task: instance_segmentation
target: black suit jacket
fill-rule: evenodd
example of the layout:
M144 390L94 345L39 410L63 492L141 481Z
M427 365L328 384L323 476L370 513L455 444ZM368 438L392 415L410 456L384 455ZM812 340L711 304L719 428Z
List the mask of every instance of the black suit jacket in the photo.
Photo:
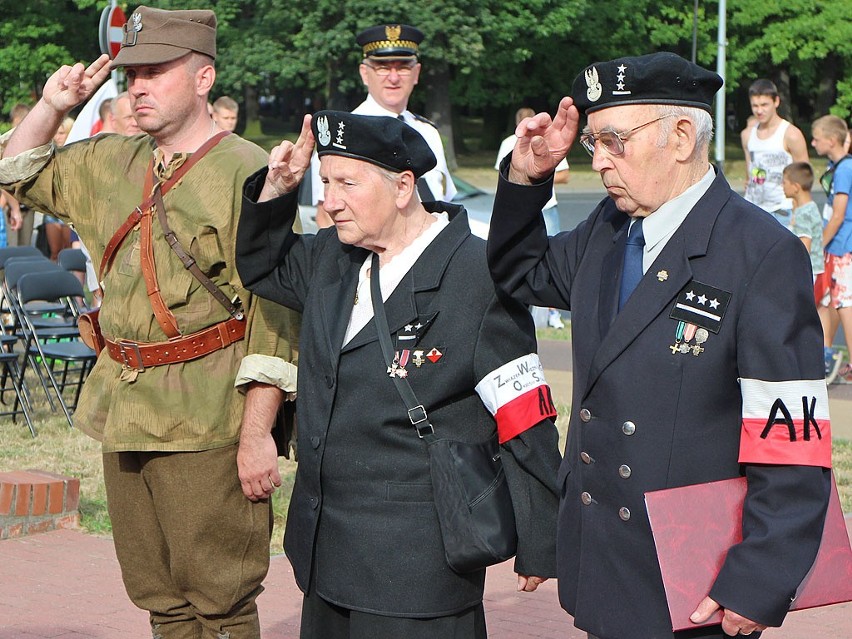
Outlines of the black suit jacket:
M418 438L382 358L374 321L342 347L355 296L359 269L370 252L340 243L334 229L323 229L316 235L295 235L290 228L297 210L294 194L261 204L254 203L266 173L262 172L247 182L245 203L238 232L237 264L243 283L259 295L303 312L298 387L299 465L286 525L285 548L301 590L307 591L313 578L316 592L326 600L348 608L395 616L428 617L450 614L481 602L484 570L459 576L447 567L433 502L426 444ZM523 306L497 293L487 271L484 242L471 235L462 207L443 205L452 218L385 302L389 327L395 338L418 324L416 344L407 346L412 356L407 366L408 379L440 437L479 442L494 434L496 422L475 391L477 383L503 364L536 351L532 320ZM524 574L555 575L556 474L559 462L556 430L550 420L545 420L504 445L504 463L517 516L520 540L515 569Z
M620 312L616 312L627 218L608 197L575 230L547 239L539 212L549 193L550 182L529 188L511 184L501 174L488 244L490 270L499 287L523 302L571 309L574 383L568 447L560 470L561 502L558 523L558 574L561 605L575 616L576 625L604 639L647 639L673 636L644 500L644 492L744 475L749 479L741 544L731 550L710 595L722 605L762 623L780 626L795 590L816 556L828 495L829 477L826 468L805 463L807 446L830 448L830 426L822 419L820 438L787 442L791 463L744 463L756 457L740 453L745 425L772 419L768 414L751 415L756 388L775 394L787 383L799 404L791 406L801 425L801 396L815 397L816 406L827 412L821 353L822 333L814 307L808 256L801 242L768 215L737 196L720 174L671 238ZM689 296L705 298L695 327L710 326L688 342L678 333L686 326L677 316L682 306L690 306ZM720 626L689 636L721 636ZM758 436L755 447L766 445Z

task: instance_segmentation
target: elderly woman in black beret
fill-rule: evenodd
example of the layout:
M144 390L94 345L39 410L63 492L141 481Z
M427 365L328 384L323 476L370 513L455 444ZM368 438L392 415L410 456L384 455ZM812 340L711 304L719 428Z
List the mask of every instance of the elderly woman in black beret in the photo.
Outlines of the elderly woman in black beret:
M538 357L532 320L525 307L498 294L488 275L484 242L471 234L463 207L441 202L420 202L416 182L436 160L421 135L397 119L327 111L305 119L299 140L273 148L268 166L247 180L237 246L237 265L244 284L255 293L303 313L298 386L299 466L288 515L284 546L304 595L301 638L486 638L482 601L485 568L459 572L449 566L436 510L426 441L420 438L395 383L404 377L427 413L436 437L475 443L497 437L514 512L518 539L515 563L519 590L532 591L555 571L556 470L559 462L553 405ZM314 235L298 235L291 229L297 214L297 186L309 164L315 140L325 189L324 207L335 225ZM268 460L268 474L240 478L249 499L266 499L279 483L272 435L252 426L249 413L240 452ZM380 290L394 360L388 366L374 315L373 292Z

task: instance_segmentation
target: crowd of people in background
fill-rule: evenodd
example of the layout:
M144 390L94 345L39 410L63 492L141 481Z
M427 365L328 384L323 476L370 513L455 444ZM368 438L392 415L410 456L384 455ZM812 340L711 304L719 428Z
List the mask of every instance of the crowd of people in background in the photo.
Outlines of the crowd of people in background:
M752 115L740 135L746 163L745 199L763 208L801 239L811 255L814 280L814 298L823 324L825 372L827 383L852 383L852 361L833 345L838 326L843 324L848 354L852 329L852 206L848 198L852 182L852 163L844 163L850 152L849 130L845 121L837 116L826 115L812 123L811 145L820 158L825 157L828 163L818 182L828 198L821 215L811 196L816 171L809 161L806 139L801 130L779 114L781 99L776 85L768 79L758 79L751 84L748 91Z

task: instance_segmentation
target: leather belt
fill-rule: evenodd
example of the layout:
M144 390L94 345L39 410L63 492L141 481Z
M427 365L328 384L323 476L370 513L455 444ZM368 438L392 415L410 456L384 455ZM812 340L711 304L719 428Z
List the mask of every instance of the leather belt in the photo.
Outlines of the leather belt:
M112 359L127 368L143 371L145 368L189 361L200 358L242 339L245 334L246 322L232 318L192 334L157 343L139 343L123 339L115 341L104 336L107 351Z

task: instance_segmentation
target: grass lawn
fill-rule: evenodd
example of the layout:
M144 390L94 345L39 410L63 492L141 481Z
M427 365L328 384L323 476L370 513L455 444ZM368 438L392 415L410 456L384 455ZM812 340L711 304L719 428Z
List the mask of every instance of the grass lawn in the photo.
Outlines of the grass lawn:
M46 405L36 407L36 425L40 434L34 440L23 422L13 423L7 418L0 427L0 471L39 469L79 478L81 483L80 510L82 527L91 534L109 535L111 530L106 504L99 444L76 429L70 429L62 414L52 414ZM296 469L294 462L279 458L279 467L283 481L282 489L275 492L273 504L275 526L270 550L274 553L281 552L285 517ZM852 513L852 442L837 439L833 444L833 461L844 512ZM567 428L567 416L571 411L566 399L557 397L558 414L566 416L558 421L563 447ZM538 339L567 339L568 330L541 329ZM36 395L41 392L34 379L30 385Z

